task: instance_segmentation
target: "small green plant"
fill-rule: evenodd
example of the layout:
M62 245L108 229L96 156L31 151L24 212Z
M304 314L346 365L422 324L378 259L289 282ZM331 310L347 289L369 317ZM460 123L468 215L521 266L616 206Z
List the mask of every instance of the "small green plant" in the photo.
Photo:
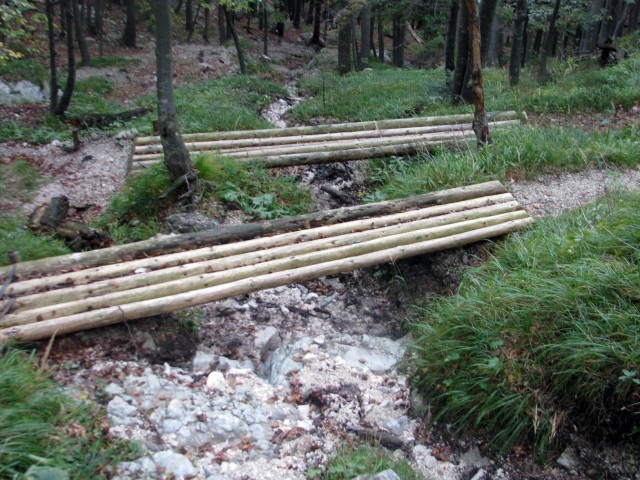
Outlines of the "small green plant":
M60 388L53 384L45 371L37 367L34 356L9 347L1 347L0 352L0 446L0 478L45 478L36 476L36 472L50 474L46 478L107 478L110 469L117 463L134 457L137 453L136 448L128 443L110 440L101 428L101 414L96 407L88 403L78 403L65 396Z
M41 64L33 60L20 58L22 59L13 60L4 64L0 64L0 78L8 82L18 82L22 80L27 80L36 85L43 85L48 77L48 72Z
M135 65L139 63L139 60L118 56L104 56L102 57L92 58L91 62L91 66L97 68L120 67L124 67L132 64Z
M329 463L325 471L315 470L308 473L308 477L313 480L350 480L360 475L374 475L383 471L391 469L403 480L424 480L422 476L415 472L406 461L393 458L390 452L381 447L376 447L366 444L360 445L345 445L339 449L335 456Z
M640 272L637 267L640 256L640 194L614 194L595 205L561 217L539 220L529 231L510 237L489 262L466 273L457 295L440 299L422 309L422 320L412 326L416 341L410 349L410 361L414 369L413 382L437 410L439 419L454 423L461 430L474 429L483 431L496 447L506 450L515 445L530 442L540 460L578 424L581 432L616 438L638 435L640 382L636 378L640 357L636 342L640 335Z
M44 182L42 175L32 167L27 159L19 158L8 164L0 164L0 186L3 190L3 196L5 200L12 200L31 201L31 195L36 188Z

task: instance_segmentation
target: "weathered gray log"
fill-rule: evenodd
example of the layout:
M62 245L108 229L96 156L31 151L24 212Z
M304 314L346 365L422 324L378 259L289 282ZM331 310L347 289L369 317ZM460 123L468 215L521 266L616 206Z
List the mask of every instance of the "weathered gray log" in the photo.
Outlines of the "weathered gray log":
M200 262L218 259L288 245L373 229L440 216L441 218L454 213L494 206L510 211L520 208L510 192L473 199L416 209L398 213L328 225L232 243L207 247L95 267L17 282L11 285L11 294L21 296L13 311L19 311L22 306L46 305L49 298L59 295L57 289L91 283L91 292L98 294L99 282L105 279L111 280L120 277L134 274L139 275L149 272L186 264L194 265ZM38 303L41 299L46 303Z
M17 264L16 274L22 276L38 273L41 274L75 268L85 268L102 264L115 263L126 258L134 258L182 249L248 239L275 232L283 232L327 224L333 224L369 216L390 214L413 208L444 204L508 192L500 182L493 181L484 183L424 194L402 199L312 213L274 220L249 223L193 233L159 238L87 252L71 254ZM8 267L1 267L0 278L5 278L8 272Z
M346 123L327 125L292 127L281 129L276 128L268 129L206 133L184 134L183 138L185 142L190 142L224 140L247 138L282 137L294 135L324 134L351 131L363 131L375 129L398 128L437 125L447 125L473 122L473 114L456 114L458 115L438 116L413 118ZM519 118L519 114L513 110L504 112L492 112L488 114L490 121L511 120ZM143 145L159 143L159 139L156 135L136 138L136 145Z
M63 223L69 211L69 202L67 196L57 196L52 198L47 202L36 207L29 217L28 225L30 230L37 232L50 232Z
M36 340L77 331L179 310L207 303L224 298L303 281L324 276L353 270L408 257L456 247L509 233L532 223L534 219L526 218L442 238L396 247L345 259L334 260L281 272L277 272L170 296L126 304L18 326L0 329L0 342Z

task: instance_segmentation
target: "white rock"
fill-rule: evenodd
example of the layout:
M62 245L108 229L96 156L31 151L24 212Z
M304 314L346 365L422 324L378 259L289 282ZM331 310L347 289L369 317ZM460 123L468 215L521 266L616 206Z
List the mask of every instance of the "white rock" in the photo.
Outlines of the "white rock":
M256 348L260 353L260 358L264 361L268 355L281 345L281 341L279 331L274 327L268 326L256 333L254 344Z
M205 372L209 371L218 359L217 355L212 354L200 351L197 351L194 357L192 365L193 365L193 370L197 372Z
M482 455L478 447L474 446L460 456L460 460L470 466L477 468L489 466L491 464L490 460Z
M578 463L574 450L570 447L567 447L556 461L559 465L568 470L573 470L577 467Z
M156 464L163 469L165 475L172 475L178 479L196 475L196 471L191 462L187 457L178 453L171 451L162 451L154 454L153 459Z
M117 395L121 395L125 393L124 389L119 385L114 383L110 383L104 390L105 393L111 397L115 397Z
M207 389L211 391L223 392L226 391L228 385L224 376L222 372L217 371L213 371L208 375L206 383Z

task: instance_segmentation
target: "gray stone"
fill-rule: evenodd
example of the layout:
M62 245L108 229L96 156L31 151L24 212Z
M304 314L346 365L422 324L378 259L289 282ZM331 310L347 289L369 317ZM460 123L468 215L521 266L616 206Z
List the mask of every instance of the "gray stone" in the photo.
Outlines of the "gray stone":
M117 395L121 395L125 393L124 389L119 385L114 383L111 383L105 387L104 391L108 396L112 398L116 396Z
M166 451L159 452L153 455L153 459L156 464L163 469L165 475L172 475L176 478L183 478L196 475L196 471L189 459L185 456L175 452L166 450Z
M393 470L389 469L378 473L374 475L360 475L352 480L402 480Z
M0 80L0 104L5 105L10 105L23 102L40 102L44 101L47 95L47 88L44 89L28 81L23 80L14 84L6 83Z
M189 233L218 228L219 223L197 212L188 212L186 213L178 213L166 217L165 221L168 231L172 233Z
M296 369L298 370L303 368L303 364L293 359L303 347L307 347L312 344L312 339L308 337L304 337L293 343L276 349L266 360L260 370L260 375L272 384L288 387L290 386L287 377L288 372Z
M266 360L268 355L281 345L281 341L279 331L275 327L269 326L262 329L255 334L254 344L256 348L260 353L260 357L262 361Z
M485 467L491 464L490 460L482 455L478 447L474 446L460 456L460 461L465 463L470 466L477 468Z
M179 419L183 417L185 408L182 402L178 399L173 398L169 403L167 407L166 417L170 419Z
M403 351L398 345L397 353L393 353L368 349L356 346L352 346L339 344L335 344L332 348L333 353L341 356L349 366L356 368L366 367L372 372L378 374L387 373L394 369L396 365L402 358Z
M137 412L136 408L128 403L120 396L115 396L109 403L107 406L107 411L114 421L114 423L118 423L126 425L130 425L135 423L139 423L139 420L133 418Z
M578 461L574 451L572 447L567 447L556 461L559 465L566 469L570 471L575 469L578 465Z
M129 462L123 462L117 465L117 473L123 476L115 478L157 478L157 469L155 464L150 457L143 457L135 461Z
M218 361L218 357L217 355L204 352L200 351L197 351L194 357L192 365L193 365L193 370L197 372L207 372L213 368Z

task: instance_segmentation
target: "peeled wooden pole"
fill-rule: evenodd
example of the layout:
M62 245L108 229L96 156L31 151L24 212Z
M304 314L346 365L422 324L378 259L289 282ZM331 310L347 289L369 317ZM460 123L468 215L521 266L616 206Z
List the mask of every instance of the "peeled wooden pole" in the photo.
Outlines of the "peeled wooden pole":
M118 294L124 290L144 287L150 299L154 294L152 289L147 287L165 282L179 281L175 288L191 288L186 280L199 275L198 279L211 278L212 273L251 266L256 270L272 268L272 261L282 259L292 261L293 257L320 251L320 257L331 255L340 247L348 247L342 251L349 252L350 247L357 243L368 248L383 241L400 242L412 238L411 234L420 231L430 235L439 235L450 232L458 233L458 229L464 230L490 224L485 222L499 222L528 215L521 208L516 201L439 217L414 221L391 226L299 243L218 259L186 264L146 273L102 281L86 285L61 289L16 299L13 310L0 321L0 327L18 324L20 318L49 318L59 315L61 304L87 299L91 308L97 308L95 296L112 294L104 305L109 304L120 295L125 298L128 293ZM32 316L20 316L21 311ZM252 270L248 269L247 274L251 275Z
M440 216L441 218L453 213L500 205L509 211L521 208L510 193L506 193L442 205L433 206L405 212L324 226L222 245L218 245L142 259L90 268L47 277L36 278L11 284L9 294L21 296L15 301L12 311L20 311L21 306L41 305L40 299L57 298L57 289L40 293L34 292L54 288L62 288L69 292L69 287L76 288L80 285L91 283L93 287L92 292L97 293L98 281L134 274L138 269L153 270L165 269L176 265L206 261L271 248L356 232L418 220ZM5 304L0 300L0 311ZM494 211L488 208L487 212Z
M280 272L240 280L226 284L180 294L87 312L0 330L0 342L37 340L78 331L175 311L207 303L228 297L245 294L262 289L271 288L371 266L404 258L456 247L510 233L532 223L534 219L526 218L447 237L388 249L351 258L336 260Z
M16 264L16 275L23 276L37 273L41 274L75 268L84 268L102 264L115 263L124 258L138 257L185 248L191 248L218 243L224 243L234 240L244 240L275 232L283 232L326 224L328 225L364 217L396 213L413 208L440 205L508 192L498 180L484 183L423 194L401 199L317 212L274 220L249 223L187 234L162 237L88 252L76 253ZM0 272L0 279L6 278L11 267L1 267Z
M360 131L376 129L397 128L436 125L447 125L461 123L469 123L473 121L473 114L459 114L455 115L438 116L372 121L343 123L327 125L292 127L280 129L276 128L269 129L187 134L183 134L183 141L190 142L224 140L246 138L281 137L302 134L321 134L351 131ZM493 112L488 114L491 121L516 119L520 116L514 111L506 111L504 112ZM137 137L135 144L140 145L159 143L159 138L155 136Z
M357 256L385 249L449 236L528 217L526 211L518 211L444 226L422 229L330 249L297 255L293 255L256 264L250 264L232 269L185 278L119 292L114 292L73 302L67 302L26 311L21 313L6 316L0 323L2 327L20 325L115 305L119 305L177 294L265 274L288 270L310 265Z

